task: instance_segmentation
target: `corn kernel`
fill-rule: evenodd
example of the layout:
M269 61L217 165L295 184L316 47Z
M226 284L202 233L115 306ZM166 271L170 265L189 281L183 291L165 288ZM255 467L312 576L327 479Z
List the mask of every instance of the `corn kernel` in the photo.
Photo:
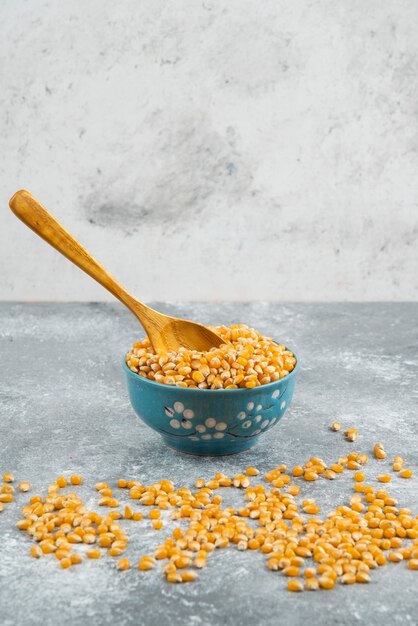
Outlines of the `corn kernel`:
M57 478L56 483L60 488L64 488L68 485L67 480L64 475L63 477L62 475Z
M42 549L37 545L33 545L30 549L30 556L34 558L40 558L43 554Z
M403 556L400 552L394 551L396 552L390 552L388 555L388 557L389 561L394 562L399 562L403 560Z
M399 471L399 475L400 477L408 479L412 477L413 473L411 469L403 469Z
M124 571L128 570L131 566L130 561L126 558L122 558L117 562L116 566L118 570Z
M295 577L299 576L300 572L299 568L296 566L289 565L289 566L283 569L282 572L285 576L291 577Z
M81 555L77 553L72 553L70 557L72 565L73 564L81 564L83 560Z
M197 572L196 572L192 570L184 570L184 571L180 573L182 583L183 582L192 582L196 580L197 578Z
M353 442L357 440L358 436L358 430L354 428L350 428L345 431L345 436L348 441Z
M142 556L139 562L138 569L142 571L147 571L153 569L155 561L152 557Z
M319 583L317 578L312 577L305 579L305 586L306 590L313 591L318 590L319 588ZM291 582L293 581L289 581L289 583Z
M324 575L319 578L318 583L319 581L319 586L323 589L329 590L332 589L335 585L335 580L329 576L325 575Z
M374 454L376 458L381 459L387 458L386 457L386 451L384 450L383 443L382 445L379 441L378 443L376 443L373 450L374 450Z
M97 549L91 548L93 549L88 549L86 552L87 557L91 559L98 559L101 557L101 553L99 549Z
M13 494L11 493L1 493L0 496L0 503L9 503L13 502Z
M289 591L294 592L299 592L303 591L303 586L302 582L296 579L292 579L288 581L288 583L287 587Z
M356 576L354 573L348 572L344 574L343 574L341 578L341 582L344 584L348 584L347 585L356 583Z

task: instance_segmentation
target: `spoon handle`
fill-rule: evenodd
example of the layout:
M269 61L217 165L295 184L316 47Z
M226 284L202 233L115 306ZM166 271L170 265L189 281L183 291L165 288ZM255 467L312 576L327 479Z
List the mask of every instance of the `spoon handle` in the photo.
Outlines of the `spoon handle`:
M15 193L9 203L11 209L17 217L36 233L110 292L123 303L137 316L142 306L144 310L148 308L138 301L100 264L94 258L27 190L20 190Z

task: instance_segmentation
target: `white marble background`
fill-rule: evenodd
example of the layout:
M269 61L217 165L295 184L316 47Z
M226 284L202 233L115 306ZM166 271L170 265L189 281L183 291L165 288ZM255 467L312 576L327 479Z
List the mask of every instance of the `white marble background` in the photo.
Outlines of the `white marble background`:
M29 188L136 294L146 300L418 300L418 2L414 0L124 0L0 0L0 298L34 300L99 300L112 298L17 221L7 208L8 199L17 188Z

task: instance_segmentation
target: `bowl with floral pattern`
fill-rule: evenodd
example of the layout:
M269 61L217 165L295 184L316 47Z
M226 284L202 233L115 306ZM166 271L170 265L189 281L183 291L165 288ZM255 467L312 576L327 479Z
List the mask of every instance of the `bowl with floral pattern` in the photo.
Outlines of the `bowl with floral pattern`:
M126 377L129 395L132 406L139 418L162 436L167 445L181 452L197 455L227 455L241 452L254 446L262 435L266 435L280 420L291 403L299 367L298 360L294 369L286 376L276 381L249 389L244 388L211 390L183 388L159 383L140 376L130 370L123 359L123 367Z

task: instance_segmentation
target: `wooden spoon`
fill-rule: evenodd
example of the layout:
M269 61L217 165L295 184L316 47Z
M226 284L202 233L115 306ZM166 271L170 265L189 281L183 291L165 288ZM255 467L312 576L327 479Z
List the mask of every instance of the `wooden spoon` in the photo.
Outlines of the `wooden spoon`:
M17 217L36 233L104 287L123 303L137 318L147 333L154 351L160 353L165 353L169 351L176 351L182 346L186 348L201 351L205 351L224 343L223 339L203 325L189 321L165 315L154 310L136 299L114 278L93 257L27 190L20 190L14 194L9 203L10 207Z

